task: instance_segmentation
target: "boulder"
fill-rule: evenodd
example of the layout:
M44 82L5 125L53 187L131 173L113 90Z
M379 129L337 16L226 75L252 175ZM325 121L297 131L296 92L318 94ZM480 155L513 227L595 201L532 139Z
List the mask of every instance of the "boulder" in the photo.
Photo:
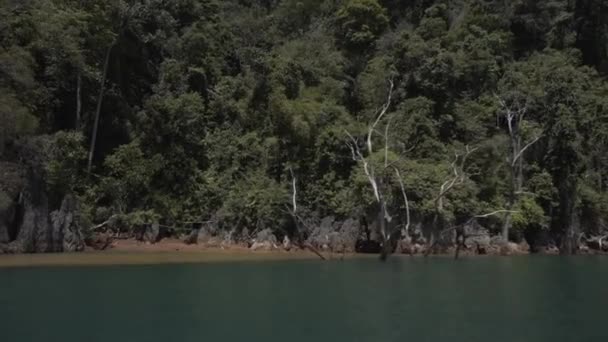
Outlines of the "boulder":
M266 250L266 251L270 250L277 249L277 240L275 236L270 229L265 229L258 232L255 237L251 246L250 249L254 251L259 250Z
M340 225L339 235L340 239L340 245L335 247L335 251L338 247L341 248L340 252L354 252L356 248L356 244L361 234L361 226L358 220L348 219Z
M292 246L291 241L287 235L285 235L283 239L283 244L282 242L283 248L283 249L287 251L291 250Z
M587 245L583 244L579 246L579 252L582 254L589 254L591 251L589 247Z
M416 254L416 250L414 246L415 246L412 242L411 238L407 237L399 241L396 252L398 253L411 255Z
M233 229L227 232L224 232L224 234L222 234L222 239L220 245L221 248L226 249L230 248L239 243L239 235L237 231Z
M475 248L479 250L484 250L488 248L491 243L491 237L489 231L475 221L472 222L464 227L464 232L467 238L466 237L465 245L469 248Z
M29 198L25 200L24 208L25 208L17 239L11 243L11 250L16 253L39 253L60 251L61 246L60 241L53 232L52 226L49 221L48 204L46 197L41 197L37 203L32 202Z
M199 229L193 229L185 236L184 240L183 240L185 244L189 245L196 244L198 243L198 239Z
M531 249L529 245L525 239L518 243L518 252L523 254L528 253L529 253Z
M7 244L16 238L18 226L18 216L19 207L18 202L25 184L24 171L22 167L16 163L4 162L0 162L0 244Z
M263 241L265 242L254 242L250 248L253 251L269 251L275 249L276 246L267 241Z
M149 243L153 244L158 242L162 239L161 233L160 224L156 222L151 224L146 224L143 236L143 241Z
M222 239L218 238L219 229L214 221L212 222L207 222L201 225L200 229L198 230L197 239L197 243L213 247L221 245Z
M54 243L58 245L61 244L61 251L68 252L78 252L84 250L85 245L80 222L79 204L73 196L68 195L63 200L60 210L51 213L52 233Z
M334 231L334 221L335 221L333 217L327 217L322 219L320 224L313 229L310 233L306 242L318 249L330 249L330 236ZM334 241L335 243L338 241Z
M521 254L525 253L526 252L520 250L520 246L518 244L511 242L506 243L508 244L503 244L500 248L500 254L505 256Z
M349 252L353 252L356 250L357 242L361 235L361 226L358 220L348 219L343 222L337 221L332 217L327 217L322 219L319 225L314 228L310 233L306 242L316 248L340 253Z
M106 233L102 233L104 234L96 234L92 237L86 240L86 245L94 249L95 250L105 250L110 247L112 246L113 241L112 237L108 234Z
M259 250L271 250L277 248L277 240L275 236L270 229L266 229L259 231L256 235L250 248L252 251Z
M422 223L418 222L418 223L414 224L410 230L408 235L411 240L412 243L420 245L425 245L427 244L427 240L424 234L423 229Z

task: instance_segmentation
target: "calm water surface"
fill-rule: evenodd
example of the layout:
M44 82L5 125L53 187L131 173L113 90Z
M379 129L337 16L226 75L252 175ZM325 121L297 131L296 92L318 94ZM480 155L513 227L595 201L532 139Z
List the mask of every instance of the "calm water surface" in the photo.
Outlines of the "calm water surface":
M526 341L536 342L577 341L608 341L608 259L597 257L564 258L554 257L522 257L518 258L480 258L455 261L448 258L412 259L395 257L385 264L369 259L328 262L308 261L281 261L141 266L50 267L0 269L0 335L2 341L110 342L163 341L306 341L438 341L463 342Z

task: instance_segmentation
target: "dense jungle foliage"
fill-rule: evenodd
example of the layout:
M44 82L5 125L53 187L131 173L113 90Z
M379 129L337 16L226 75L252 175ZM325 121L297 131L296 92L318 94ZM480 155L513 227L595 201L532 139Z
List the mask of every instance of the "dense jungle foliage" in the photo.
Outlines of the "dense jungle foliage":
M580 236L602 235L608 214L608 2L601 0L306 0L0 0L0 167L25 164L42 174L51 207L56 208L67 193L77 196L89 227L120 214L124 230L138 223L158 220L171 227L214 219L223 230L252 231L269 228L279 235L292 233L292 173L296 180L300 216L313 220L327 216L359 218L377 210L377 202L357 149L373 169L381 187L383 200L401 226L406 223L405 190L413 228L430 229L439 222L445 228L494 211L500 212L479 219L496 234L507 234L512 240L549 234L565 252L573 251ZM384 106L387 111L372 131L373 151L366 144L367 134ZM0 206L15 200L5 184L0 195ZM442 195L442 185L453 180L453 187Z

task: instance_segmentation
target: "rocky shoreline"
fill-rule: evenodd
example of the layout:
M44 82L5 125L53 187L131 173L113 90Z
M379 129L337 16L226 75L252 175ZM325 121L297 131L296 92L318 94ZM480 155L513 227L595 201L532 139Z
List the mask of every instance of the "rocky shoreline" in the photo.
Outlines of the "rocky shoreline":
M286 233L279 233L268 228L250 232L246 229L237 230L214 221L193 225L187 230L179 230L157 223L146 224L125 230L101 225L99 229L85 227L82 221L79 203L75 197L68 195L61 200L58 210L50 209L51 205L40 176L33 172L25 172L16 166L4 165L2 176L5 191L13 198L0 212L0 254L79 252L90 250L102 251L127 246L124 241L131 241L131 246L153 246L147 249L166 250L169 244L172 250L222 249L226 250L295 252L307 249L321 256L325 254L334 255L354 253L369 254L379 254L381 246L372 221L369 227L365 221L353 218L340 220L333 217L311 220L295 237ZM457 236L455 231L441 232L441 240L428 238L432 229L419 223L413 224L410 230L394 243L394 253L410 255L517 255L533 253L548 254L559 254L557 245L546 232L535 237L531 242L522 237L516 242L503 243L501 239L475 221L471 221L461 229L460 247L456 246ZM581 238L578 254L600 254L608 252L608 244L601 238L589 239Z
M345 255L364 254L379 254L381 247L372 234L369 238L365 238L366 233L356 220L337 221L332 218L326 218L309 233L304 243L295 243L285 235L281 237L277 236L268 228L252 234L240 234L218 230L212 225L201 226L187 234L172 235L159 224L151 224L143 228L137 236L116 237L109 234L97 234L95 238L86 240L85 251L108 250L130 252L185 252L218 251L241 253L267 252L272 253L306 254L313 255L310 248L328 259ZM430 246L418 231L396 244L393 254L414 256L443 255L476 256L491 255L508 256L534 254L559 255L559 249L551 245L532 249L525 240L503 244L499 237L492 237L486 228L476 225L466 228L466 238L459 248L453 243L447 243ZM595 245L591 243L580 244L579 254L605 254L608 250L605 245Z

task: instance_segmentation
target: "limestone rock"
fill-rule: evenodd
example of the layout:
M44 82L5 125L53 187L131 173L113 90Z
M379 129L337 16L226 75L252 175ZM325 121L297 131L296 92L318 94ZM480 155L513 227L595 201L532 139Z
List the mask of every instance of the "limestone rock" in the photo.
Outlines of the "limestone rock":
M354 252L356 248L356 244L361 234L361 228L360 224L358 220L348 219L341 224L339 232L340 241L340 246L343 250L338 250L337 245L335 250L341 252Z
M183 240L185 244L189 245L196 244L198 243L198 239L199 229L193 229L189 234L185 236L184 240Z
M110 247L111 247L113 241L112 237L108 234L104 233L105 234L97 234L93 237L86 241L86 244L91 247L95 250L104 250Z
M219 229L215 223L216 222L208 222L201 225L200 229L198 230L197 239L196 239L198 244L211 245L215 246L221 244L221 239L218 239L217 236L219 232Z
M11 243L11 250L17 253L34 253L55 252L58 247L58 242L54 240L56 238L53 233L52 227L49 222L48 205L44 197L40 202L35 204L27 201L25 205L25 211L17 239Z
M269 242L267 241L263 241L265 242L254 242L250 248L253 251L268 251L273 250L275 246Z
M321 249L330 249L330 236L334 231L334 223L335 221L333 217L327 217L322 220L320 224L313 229L310 233L308 238L306 242L315 247ZM333 236L334 242L335 243L338 241Z
M160 241L162 237L161 235L161 231L159 223L155 222L156 223L148 224L146 225L145 230L143 236L143 240L148 243L154 244Z
M83 251L85 246L81 226L80 227L79 205L76 199L72 196L67 195L63 200L60 210L51 213L52 229L51 233L55 251L58 249L65 252L76 252Z
M285 235L283 239L283 243L282 244L284 249L287 251L291 250L292 246L291 241L287 235Z
M277 240L275 236L270 229L264 229L257 233L255 238L250 249L254 251L257 250L268 250L277 249Z
M260 231L256 234L255 240L254 238L254 243L265 243L276 246L277 242L277 239L273 232L269 229L265 229Z
M469 248L481 248L486 249L491 243L491 237L489 231L480 225L474 220L472 223L464 227L466 238L465 245Z
M522 253L519 248L518 244L511 242L506 243L508 244L503 244L500 249L501 256L502 255L507 255L505 256L511 255L522 254Z
M25 184L24 172L23 167L15 163L5 162L0 161L0 244L6 244L15 239L18 232L17 218L18 210L18 200Z

